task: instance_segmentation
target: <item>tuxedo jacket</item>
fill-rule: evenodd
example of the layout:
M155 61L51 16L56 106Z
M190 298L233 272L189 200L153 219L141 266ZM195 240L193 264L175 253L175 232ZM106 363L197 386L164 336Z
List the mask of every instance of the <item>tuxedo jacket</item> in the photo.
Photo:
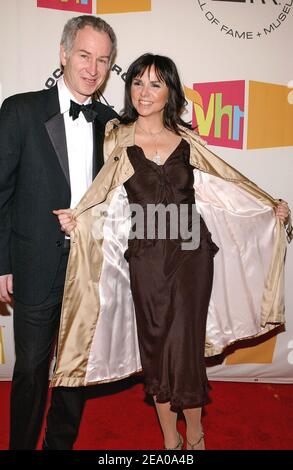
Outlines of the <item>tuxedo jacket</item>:
M60 112L57 85L50 89L11 96L4 101L0 113L0 275L13 273L14 296L18 301L30 305L37 305L46 299L53 285L62 253L64 234L60 229L58 218L51 212L55 209L68 208L71 200L70 179L64 119ZM112 109L98 102L94 102L98 114L93 124L93 180L103 164L103 149L104 129L107 122L117 115Z

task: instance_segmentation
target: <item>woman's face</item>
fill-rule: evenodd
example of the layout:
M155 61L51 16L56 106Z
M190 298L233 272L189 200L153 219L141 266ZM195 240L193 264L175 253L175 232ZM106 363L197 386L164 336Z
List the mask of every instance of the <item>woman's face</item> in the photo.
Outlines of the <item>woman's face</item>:
M162 114L167 101L169 93L167 85L157 77L154 66L153 65L145 70L142 76L138 76L133 79L131 86L131 99L134 107L139 115L145 117L152 116L158 114Z

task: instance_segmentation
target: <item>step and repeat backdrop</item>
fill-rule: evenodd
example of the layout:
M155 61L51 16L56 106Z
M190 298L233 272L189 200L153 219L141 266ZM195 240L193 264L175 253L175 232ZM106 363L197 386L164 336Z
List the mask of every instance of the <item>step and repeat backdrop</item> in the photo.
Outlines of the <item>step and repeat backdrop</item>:
M293 207L293 17L293 0L37 0L0 0L0 103L11 94L52 87L61 75L59 64L59 43L64 23L71 17L82 13L100 16L112 25L118 37L118 51L107 84L101 91L100 100L120 112L123 106L124 77L129 64L142 53L151 52L170 56L178 66L188 102L188 109L184 118L197 124L200 133L208 143L211 149L271 194L284 199ZM245 343L220 361L208 365L209 379L226 380L282 382L293 382L293 246L287 250L286 277L286 309L287 321L285 331L264 341ZM14 363L13 312L11 307L2 305L0 309L0 379L8 381L11 377Z

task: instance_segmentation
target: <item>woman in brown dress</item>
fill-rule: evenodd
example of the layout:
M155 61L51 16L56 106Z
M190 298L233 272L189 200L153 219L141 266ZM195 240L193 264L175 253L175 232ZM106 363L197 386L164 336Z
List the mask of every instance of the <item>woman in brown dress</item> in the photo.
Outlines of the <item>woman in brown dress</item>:
M127 148L128 157L135 173L124 183L131 209L139 206L144 211L139 226L133 210L133 226L125 256L129 263L131 289L135 308L141 362L145 378L145 391L153 396L164 437L165 449L180 450L184 440L177 430L177 412L183 411L186 421L187 450L204 450L204 436L201 424L201 407L209 402L208 389L209 389L204 360L204 351L207 315L213 280L213 259L218 250L204 221L194 210L195 204L193 166L189 163L190 149L188 143L181 136L180 128L191 128L180 118L186 102L176 67L171 59L159 55L145 54L132 63L127 73L124 113L121 118L121 124L135 123L134 145ZM188 227L189 233L194 223L200 228L198 239L194 246L184 249L183 227L178 226L178 235L174 236L171 216L165 219L166 233L162 236L157 217L147 209L158 205L180 212L181 207L187 207L187 217L182 219ZM71 218L70 211L59 211L59 218L63 231L70 232L75 225ZM283 222L289 214L287 204L280 204L275 212ZM148 231L151 225L154 229L151 238Z
M160 238L158 220L154 232L154 238L150 241L146 232L152 222L146 206L160 204L180 210L180 205L188 205L188 227L198 219L192 217L191 205L195 205L193 169L189 162L189 145L180 137L178 125L187 125L179 118L186 102L175 66L169 58L145 54L131 65L127 74L125 106L121 122L126 124L136 119L135 136L135 145L128 148L128 156L136 173L124 184L131 205L138 204L144 209L144 230L140 239L131 238L125 255L129 262L131 287L135 308L141 359L145 380L145 391L153 396L164 437L166 449L181 449L183 440L176 430L177 412L183 410L187 424L187 448L204 448L204 443L200 420L202 406L208 402L208 384L204 362L204 349L206 320L213 279L213 257L218 248L213 243L204 221L200 218L200 246L190 250L183 250L179 227L177 238L171 238L170 221L166 218L166 238Z

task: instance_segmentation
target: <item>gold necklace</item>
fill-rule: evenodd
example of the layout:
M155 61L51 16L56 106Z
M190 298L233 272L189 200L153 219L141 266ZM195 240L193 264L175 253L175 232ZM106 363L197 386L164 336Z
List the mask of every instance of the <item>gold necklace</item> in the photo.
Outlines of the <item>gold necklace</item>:
M161 165L162 163L162 159L160 155L158 154L158 150L156 141L156 137L161 134L164 130L166 128L162 127L160 131L154 133L150 132L148 132L144 129L142 127L137 120L137 126L147 135L153 138L154 139L155 153L154 157L152 159L156 164Z

